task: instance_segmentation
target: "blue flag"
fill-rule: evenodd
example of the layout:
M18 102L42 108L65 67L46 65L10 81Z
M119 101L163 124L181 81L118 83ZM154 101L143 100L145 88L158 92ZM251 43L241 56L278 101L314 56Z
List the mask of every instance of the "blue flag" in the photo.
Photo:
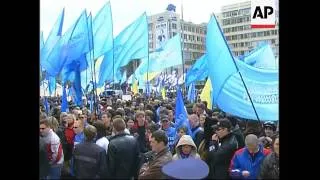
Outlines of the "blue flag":
M63 90L62 97L61 112L67 112L68 106L67 96L66 89L65 85L63 85L62 90Z
M262 43L256 48L248 54L239 59L245 62L245 63L257 68L262 69L277 69L277 65L275 56L270 45L266 43Z
M154 52L149 54L149 70L148 67L148 58L143 58L141 63L135 72L138 75L142 75L147 72L158 72L166 68L182 64L181 43L181 37L179 33L177 33L177 34L166 42L162 48Z
M52 76L51 77L48 73L47 76L47 77L49 89L49 93L50 97L55 91L56 87L56 78Z
M44 103L46 114L48 115L50 111L50 106L46 97L44 97Z
M59 40L50 54L47 60L43 61L42 65L52 77L58 75L64 66L70 64L73 60L82 59L81 57L90 50L88 34L89 34L88 29L86 11L83 12L74 25L70 28L68 30ZM86 64L86 61L82 61Z
M182 93L180 87L178 87L177 90L176 104L175 111L175 129L178 130L178 128L179 128L184 125L185 126L186 126L188 130L187 129L187 134L189 135L193 134L191 132L190 122L189 124L188 115L186 109L184 105Z
M196 93L195 84L193 83L192 82L189 86L188 93L188 97L187 97L190 102L193 103L195 102L196 98Z
M63 24L64 20L64 15L65 9L63 8L62 12L59 16L50 32L44 45L41 49L40 54L40 62L46 61L48 57L58 41L59 41L62 31ZM42 36L42 38L44 41L43 37L43 33Z
M125 83L127 79L127 72L126 69L123 73L121 80L121 84Z
M148 56L148 30L147 17L145 12L140 17L128 26L122 31L117 36L114 40L114 45L113 49L107 52L104 57L101 67L99 77L99 85L105 81L111 78L113 81L113 72L118 74L120 68L128 64L131 60L136 59L140 59ZM120 77L121 79L121 72Z
M75 91L75 101L77 106L82 106L82 94L81 81L80 68L80 64L79 62L76 66L75 75L74 87Z
M92 32L93 30L94 53L94 59L96 59L107 52L113 48L113 28L112 15L110 2L108 2L102 7L94 18L93 23Z
M186 85L189 86L192 82L204 80L208 77L208 71L207 58L207 54L205 54L200 57L200 58L196 60L195 64L189 69L186 75Z
M208 25L206 42L208 59L209 72L209 76L212 81L214 103L222 110L233 115L248 119L253 119L257 120L255 113L247 94L237 69L234 63L226 42L214 15ZM241 61L236 60L237 65L240 72L247 87L260 120L279 121L278 112L278 70L259 69L251 66Z

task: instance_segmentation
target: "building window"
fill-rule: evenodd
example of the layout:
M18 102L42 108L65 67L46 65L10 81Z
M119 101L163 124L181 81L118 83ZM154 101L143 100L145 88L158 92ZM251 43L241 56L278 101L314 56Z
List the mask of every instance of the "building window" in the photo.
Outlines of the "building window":
M251 32L251 37L254 38L258 35L254 32L252 34Z
M172 29L177 29L177 26L174 22L172 25Z
M240 44L240 47L244 47L244 43L242 41Z
M275 38L274 40L273 38L271 41L272 44L275 44L276 42Z
M197 37L197 41L200 41L200 37L198 35Z
M191 31L191 27L189 25L188 30L190 33Z
M178 33L175 32L173 32L173 36L174 36Z
M187 36L188 35L184 34L184 40L187 40Z
M196 33L199 33L199 29L197 27L196 29Z
M184 27L184 31L187 31L187 27L185 25Z
M188 40L191 40L191 35L188 35Z

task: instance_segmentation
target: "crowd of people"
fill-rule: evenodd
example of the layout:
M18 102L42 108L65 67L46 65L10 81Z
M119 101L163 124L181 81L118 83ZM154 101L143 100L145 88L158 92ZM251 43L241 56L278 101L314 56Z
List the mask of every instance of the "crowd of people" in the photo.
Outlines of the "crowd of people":
M61 112L61 99L57 97L48 97L49 109L42 102L40 98L40 179L107 179L111 178L132 179L156 179L170 178L179 179L179 173L175 175L167 172L167 164L184 159L195 159L203 162L208 168L208 172L203 174L203 178L208 179L279 179L279 137L277 125L272 121L262 122L254 120L248 120L230 115L217 108L207 109L207 102L190 103L185 99L185 106L187 110L191 133L186 126L175 127L175 97L170 97L165 99L154 97L148 97L138 94L129 101L125 101L115 96L101 97L95 102L98 108L90 111L88 100L84 99L82 107L76 106L70 102L68 112ZM202 166L193 166L192 161L186 161L191 167L195 174L205 171L196 170Z

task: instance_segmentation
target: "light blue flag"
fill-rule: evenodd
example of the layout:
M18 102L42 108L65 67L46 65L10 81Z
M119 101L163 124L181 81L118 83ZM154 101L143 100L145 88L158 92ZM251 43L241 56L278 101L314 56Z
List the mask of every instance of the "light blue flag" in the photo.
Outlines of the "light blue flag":
M67 112L68 106L67 96L65 84L64 86L63 84L62 89L63 90L62 97L61 112Z
M43 47L41 48L40 55L40 62L42 62L46 60L55 46L58 41L59 41L62 31L63 26L65 9L63 8L62 12L59 16L52 28ZM42 34L42 38L44 41L43 36L43 32Z
M250 101L245 90L243 83L237 70L221 30L214 16L213 16L208 24L206 45L207 47L208 60L209 72L209 76L212 81L213 91L213 102L222 110L233 115L248 119L257 119ZM241 61L236 60L237 65L250 94L260 120L266 120L275 121L279 120L278 113L278 71L276 70L259 69L251 66Z
M127 79L127 72L126 69L123 73L121 80L121 84L125 83Z
M186 75L186 85L189 86L192 82L204 80L208 77L208 71L207 58L207 54L205 54L200 57L200 58L196 60L195 64L189 69Z
M181 43L180 35L178 32L177 34L166 42L163 47L155 52L149 54L149 70L148 67L148 58L143 58L141 63L137 69L136 68L135 74L138 76L143 76L145 73L150 72L158 72L166 68L182 64Z
M47 60L43 61L41 65L42 65L51 76L55 76L59 74L64 66L70 64L73 60L82 59L81 56L86 53L90 51L88 34L89 34L88 29L86 11L83 12L74 25L70 28L68 30L59 40L50 54ZM85 64L87 62L83 61Z
M187 97L190 102L193 103L195 102L196 97L196 93L195 84L193 83L192 82L189 86L188 93L188 97Z
M50 106L46 97L44 97L44 104L45 110L47 115L49 115L50 110Z
M113 71L117 76L121 66L127 65L131 60L136 59L141 59L148 56L148 30L147 17L145 12L140 17L128 26L122 31L117 36L114 40L114 45L113 49L108 51L105 55L101 67L99 77L99 85L101 85L104 81L108 81L113 80Z
M82 94L81 81L80 68L80 64L77 64L75 68L76 68L75 71L75 80L73 85L75 92L75 101L77 106L82 106Z
M93 31L94 53L94 59L96 59L107 52L113 48L113 30L112 15L110 2L108 2L102 7L94 18L93 23L92 29Z
M47 77L49 89L49 94L50 96L55 92L56 88L56 78L52 76L51 77L48 73L47 76Z
M256 48L248 54L247 54L239 59L245 62L245 63L257 68L262 69L277 69L276 60L275 56L270 45L266 43L262 43Z
M174 125L176 130L182 126L184 126L183 125L187 127L187 134L190 135L192 134L190 124L188 119L188 115L186 109L184 105L182 93L180 87L178 87L177 90L176 102L175 113L175 123Z

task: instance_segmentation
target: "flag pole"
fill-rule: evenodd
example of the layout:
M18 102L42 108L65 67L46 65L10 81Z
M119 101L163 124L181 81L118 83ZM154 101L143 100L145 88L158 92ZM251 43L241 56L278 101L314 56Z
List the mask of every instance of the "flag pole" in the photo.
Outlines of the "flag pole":
M261 122L255 107L253 103L252 99L243 78L241 72L240 72L238 67L233 56L231 51L228 45L223 33L219 24L214 13L213 14L213 15L216 21L218 27L227 46L227 48L232 58L234 64L238 73L239 73L241 80L245 88L245 89L250 101L256 116L259 123L261 124Z
M147 24L148 39L147 43L148 45L148 55L147 70L147 85L146 90L147 94L151 95L150 94L149 90L150 92L149 85L149 35L148 20L146 15L145 13Z
M183 54L184 48L184 30L183 25L184 21L183 16L183 0L181 0L181 20L183 21L180 21L181 25L180 23L181 29L181 34L182 38L181 47L182 65L182 68L183 72L182 77L183 75L183 89L182 93L183 91L183 96L185 96L186 87L184 73L185 73L184 62L185 64L184 57L184 52ZM181 40L181 37L180 38Z

